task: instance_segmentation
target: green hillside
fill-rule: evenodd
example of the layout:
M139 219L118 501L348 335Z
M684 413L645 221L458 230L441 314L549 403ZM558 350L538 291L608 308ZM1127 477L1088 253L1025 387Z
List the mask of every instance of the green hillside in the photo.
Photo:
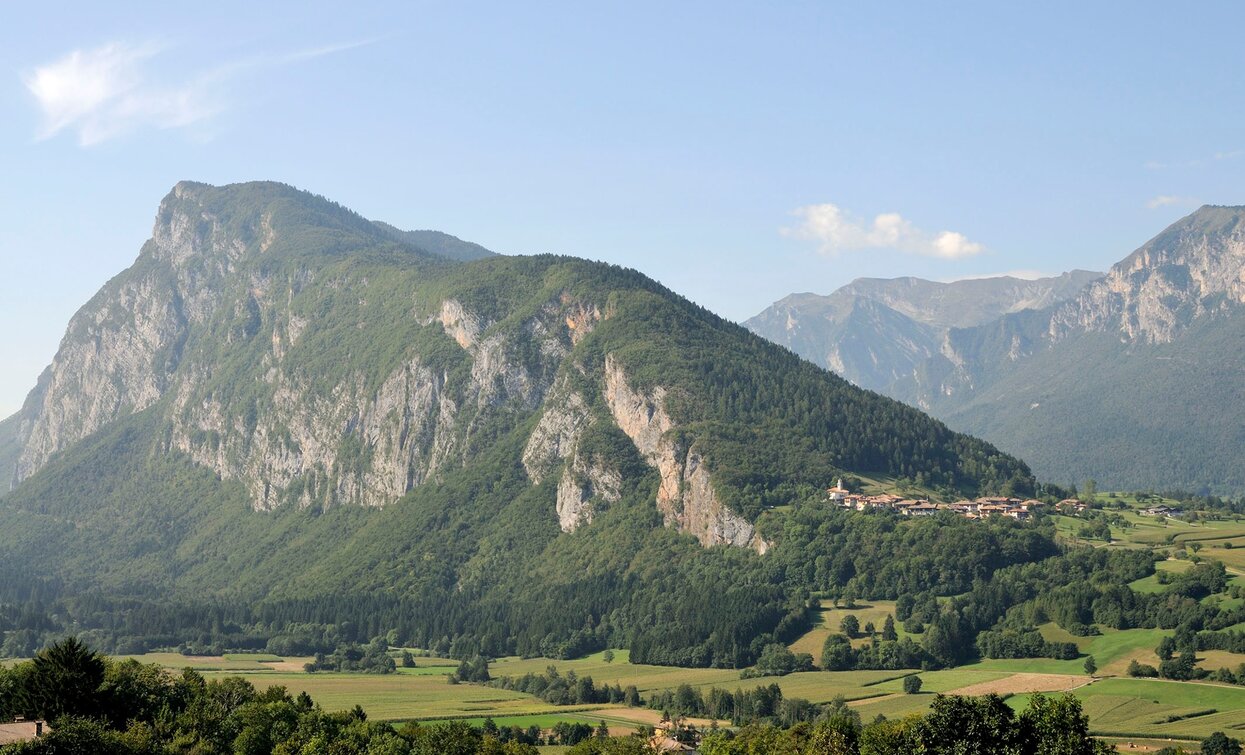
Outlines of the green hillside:
M1102 486L1120 489L1186 490L1229 494L1245 489L1239 450L1245 442L1245 429L1234 409L1245 401L1245 386L1238 377L1245 373L1245 357L1238 346L1245 337L1245 320L1237 317L1199 321L1179 340L1166 344L1121 344L1118 338L1104 334L1083 334L1053 350L1039 352L994 380L963 406L945 411L946 420L954 425L982 436L995 438L1003 448L1028 460L1040 477L1064 483L1096 479Z

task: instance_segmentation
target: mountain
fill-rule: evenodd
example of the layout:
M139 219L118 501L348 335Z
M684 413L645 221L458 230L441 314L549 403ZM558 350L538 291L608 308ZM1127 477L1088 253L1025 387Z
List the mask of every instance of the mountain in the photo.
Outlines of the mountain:
M386 223L375 221L375 225L395 240L406 243L437 255L458 261L470 261L495 256L495 253L478 244L460 239L449 234L433 230L402 231Z
M568 257L488 255L464 262L316 196L273 182L214 187L182 182L161 202L152 235L132 266L108 282L71 320L59 351L18 415L0 424L0 456L7 459L12 490L0 500L0 572L94 598L279 603L285 621L401 621L423 640L463 635L496 652L542 652L585 631L622 633L655 659L732 664L756 651L749 642L803 612L802 592L814 577L784 578L784 554L785 504L816 499L838 474L898 480L947 496L1033 490L1027 466L894 400L861 390L687 301L637 272ZM987 545L981 572L1041 547L1006 548ZM844 567L817 580L848 579L854 570Z
M1029 461L1040 478L1068 483L1093 479L1107 488L1173 490L1235 494L1245 492L1240 453L1245 436L1245 350L1245 208L1206 206L1175 223L1074 294L1044 308L1015 311L989 321L948 328L935 349L927 346L913 357L896 359L889 353L912 342L908 331L875 329L870 346L881 364L873 371L893 378L879 389L896 398L925 409L962 431L974 433Z
M940 353L949 330L984 324L1005 314L1046 307L1069 298L1102 274L1077 270L1054 277L1028 280L1005 276L942 283L910 277L891 279L860 278L826 296L808 293L790 295L744 323L748 329L838 373L859 386L888 393L897 382L909 377L927 361Z
M1245 207L1204 207L1171 226L1117 264L1105 276L1068 301L1031 317L1009 316L988 325L951 333L946 362L930 370L942 380L909 384L907 396L961 427L982 433L1031 461L1046 478L1070 481L1093 479L1106 486L1239 494L1245 491L1240 450L1245 439L1245 350Z

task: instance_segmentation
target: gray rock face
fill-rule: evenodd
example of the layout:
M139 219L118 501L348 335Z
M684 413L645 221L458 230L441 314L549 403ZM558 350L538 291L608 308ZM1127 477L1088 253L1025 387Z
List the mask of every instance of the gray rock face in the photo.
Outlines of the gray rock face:
M1054 342L1080 331L1117 332L1124 340L1168 344L1193 321L1226 312L1245 301L1245 221L1245 207L1205 207L1171 227L1113 267L1106 277L1086 288L1082 294L1052 312L1048 337Z
M528 440L522 459L526 472L536 485L547 479L558 478L556 510L560 528L565 532L573 532L583 524L588 524L604 506L620 500L623 480L619 472L600 459L587 459L579 448L584 431L595 422L582 395L569 387L569 381L564 377L550 392L541 418Z
M20 434L22 450L16 466L15 484L41 469L51 456L93 433L121 415L144 410L160 399L171 386L189 328L210 318L218 299L212 291L243 250L241 242L224 231L211 213L195 209L190 186L180 183L161 205L153 233L131 275L116 278L75 315L50 368L38 402L23 409Z

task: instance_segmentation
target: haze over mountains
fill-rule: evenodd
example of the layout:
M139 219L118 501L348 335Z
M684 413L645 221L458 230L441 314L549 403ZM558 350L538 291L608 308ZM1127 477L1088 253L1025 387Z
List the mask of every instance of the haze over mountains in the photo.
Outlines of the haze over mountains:
M892 279L860 278L826 296L809 293L792 294L744 323L749 329L792 350L866 388L886 392L925 361L938 354L950 329L981 325L1011 312L1041 308L1069 298L1102 273L1074 271L1055 277L1029 280L1005 276L942 283L910 277Z
M855 387L683 299L637 272L567 257L506 257L447 236L403 233L289 186L262 182L221 188L182 182L161 202L152 235L131 267L111 280L73 317L59 351L19 414L0 424L0 453L11 491L0 500L0 568L103 594L298 598L391 589L420 602L421 632L483 633L502 622L494 645L514 652L515 636L564 638L583 628L585 611L633 633L687 611L659 586L672 581L713 603L647 644L677 654L706 642L712 622L747 623L744 641L719 632L720 654L776 627L794 587L723 601L736 584L759 584L755 556L782 540L767 515L774 506L818 494L840 473L907 481L947 496L1033 491L1026 465L909 407Z
M930 411L958 429L978 434L1031 462L1039 478L1064 482L1094 479L1105 487L1171 489L1233 493L1245 491L1240 449L1245 438L1245 405L1240 401L1245 382L1245 227L1245 208L1206 206L1174 224L1100 276L1079 271L1033 284L1047 287L1045 307L1007 279L940 284L860 281L827 297L788 297L748 322L750 328L859 383ZM950 306L936 295L950 286L965 296ZM1015 305L989 317L989 308L1010 299ZM972 296L966 283L986 287ZM964 317L959 323L944 314L949 310Z

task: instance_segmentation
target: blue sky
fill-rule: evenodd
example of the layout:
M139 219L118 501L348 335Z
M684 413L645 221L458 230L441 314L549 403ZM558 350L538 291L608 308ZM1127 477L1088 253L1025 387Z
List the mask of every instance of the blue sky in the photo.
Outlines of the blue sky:
M1245 204L1245 48L1239 41L1245 10L1240 3L572 3L147 3L3 2L0 13L0 248L0 416L15 410L52 354L69 318L107 279L129 265L148 236L158 202L176 181L280 180L313 191L403 228L438 228L507 253L559 252L633 266L730 319L742 320L792 291L828 292L858 276L916 275L944 279L1017 270L1103 269L1200 203Z

